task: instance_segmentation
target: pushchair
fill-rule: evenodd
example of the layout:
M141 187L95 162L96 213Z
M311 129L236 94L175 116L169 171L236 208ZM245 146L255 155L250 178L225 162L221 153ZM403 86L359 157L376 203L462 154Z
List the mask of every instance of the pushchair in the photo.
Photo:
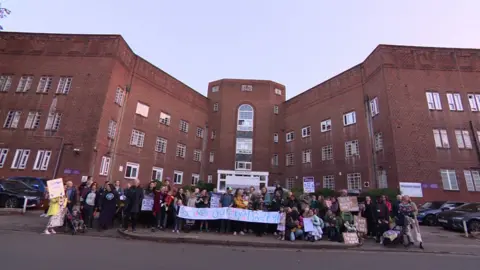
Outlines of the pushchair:
M67 208L66 218L65 227L65 231L67 231L69 226L70 227L72 235L74 235L78 233L76 232L85 233L87 230L86 226L78 209L72 209L72 211L71 211Z
M406 226L395 225L393 228L383 233L382 238L382 242L384 246L392 246L400 244L404 244L405 231L404 228Z

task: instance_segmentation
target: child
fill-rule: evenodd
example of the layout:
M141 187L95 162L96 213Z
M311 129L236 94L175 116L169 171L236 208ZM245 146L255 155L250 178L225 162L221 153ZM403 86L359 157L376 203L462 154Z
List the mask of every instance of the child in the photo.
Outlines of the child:
M80 212L78 208L76 207L74 207L71 213L72 214L67 214L67 218L71 221L71 226L73 226L73 230L74 229L72 233L78 232L82 232L82 234L85 230L85 227L84 222L80 214Z
M308 215L308 216L312 218L312 223L314 227L314 231L312 232L311 233L313 237L312 242L315 241L322 239L324 224L323 220L316 215L312 210L309 210ZM315 209L315 212L319 211L317 210L319 209Z
M282 207L284 206L280 207L280 222L277 226L278 236L279 234L278 239L281 240L285 240L285 233L286 217L286 213L284 207Z
M177 233L179 233L182 227L182 222L183 224L182 218L178 217L179 212L181 207L183 204L182 200L180 199L179 198L176 202L176 204L174 207L174 212L173 210L174 216L174 228L172 232Z

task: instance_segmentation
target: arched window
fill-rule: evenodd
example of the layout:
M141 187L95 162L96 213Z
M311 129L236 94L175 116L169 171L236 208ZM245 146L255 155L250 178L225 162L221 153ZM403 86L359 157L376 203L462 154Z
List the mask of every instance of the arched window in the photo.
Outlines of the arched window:
M237 130L240 131L253 131L254 110L252 106L247 104L244 104L239 107L238 112L238 117Z

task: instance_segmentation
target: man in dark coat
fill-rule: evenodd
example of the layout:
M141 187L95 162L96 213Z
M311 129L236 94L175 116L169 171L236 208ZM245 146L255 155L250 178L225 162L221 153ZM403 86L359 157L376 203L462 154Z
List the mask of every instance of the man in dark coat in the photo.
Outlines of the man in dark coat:
M123 226L124 230L128 230L128 225L131 220L132 232L135 232L138 215L141 210L141 207L144 196L143 189L139 185L139 180L135 179L132 186L127 190L125 192L126 199L125 212L125 217Z

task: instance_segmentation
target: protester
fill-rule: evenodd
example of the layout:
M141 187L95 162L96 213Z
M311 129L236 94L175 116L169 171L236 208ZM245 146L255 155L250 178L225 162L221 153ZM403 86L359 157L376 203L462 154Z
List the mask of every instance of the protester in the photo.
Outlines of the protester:
M173 208L171 207L174 201L174 198L172 190L168 191L168 186L166 194L164 192L164 201L162 205L161 206L161 214L162 218L161 229L163 230L167 229L167 225L169 214Z
M131 223L132 232L135 232L137 223L138 215L141 209L142 201L144 197L143 190L139 187L140 181L137 179L135 179L132 186L126 191L126 197L125 216L123 229L127 232L129 223Z
M324 225L324 221L315 213L319 211L317 210L319 209L315 210L310 209L308 212L308 217L312 218L312 223L314 227L314 229L312 233L311 234L313 237L313 241L317 241L322 239Z
M119 196L124 195L124 190L121 186L121 184L119 180L116 180L114 184L115 188L116 191Z
M49 208L48 213L47 211L47 216L50 217L45 230L44 229L44 234L56 234L54 228L57 227L63 226L64 222L64 218L66 213L66 207L67 201L66 197L56 197L58 198L54 198L50 199Z
M402 197L402 200L399 205L399 216L404 220L403 225L406 229L404 231L408 239L407 245L414 245L415 242L419 243L419 247L423 250L423 244L419 226L418 222L416 218L418 211L416 204L412 202L409 196L406 195Z
M277 224L278 238L280 240L285 240L286 222L286 216L287 214L284 207L282 206L281 206L279 211L280 213L280 221L278 225Z
M105 230L113 226L113 220L115 215L117 203L119 196L113 184L108 184L105 189L104 194L103 192L103 197L100 201L99 210L100 208L99 224L99 228Z
M99 196L97 196L97 186L98 186L96 182L95 182L90 185L90 186L86 191L82 201L82 209L83 209L85 225L92 230L93 226L93 222L95 213L97 208L99 204Z
M233 207L234 199L232 193L232 189L231 187L227 187L226 191L220 198L220 207ZM220 225L220 233L230 233L231 229L231 221L229 220L222 219Z
M209 199L207 195L206 194L206 190L204 190L205 192L202 191L201 195L203 195L197 199L196 203L196 207L199 208L208 208L209 206ZM208 221L206 220L201 220L199 230L201 233L204 227L207 233L209 230L208 225Z
M382 194L375 208L374 217L374 218L376 222L376 239L377 243L381 243L381 237L385 231L387 231L389 228L390 215L388 207L386 204L386 196Z
M66 189L67 207L70 212L72 212L73 208L77 203L77 189L73 186L73 182L71 181L67 181L66 184L67 188Z
M178 189L178 191L176 195L176 200L181 200L182 202L182 204L187 202L188 199L185 193L184 194L184 190L185 189L182 188Z
M182 207L183 203L181 199L178 199L175 204L173 212L174 214L174 227L172 232L180 233L181 229L182 231L182 226L183 222L182 218L178 217L178 215L180 211L181 205Z
M40 217L48 217L47 213L48 213L50 201L48 189L48 186L46 186L45 189L43 201L44 201L44 205L45 209L44 208L44 213L41 214Z
M373 237L377 234L375 234L375 229L376 223L374 217L375 206L374 206L370 197L366 195L365 201L365 205L361 214L362 217L366 219L367 227L367 236Z
M154 199L152 211L152 220L151 229L153 233L157 227L158 230L162 229L162 210L163 206L167 193L167 187L163 186L159 189L158 190L158 186L157 186L154 191Z
M330 210L331 210L333 214L338 215L340 213L340 209L339 204L336 198L335 197L331 197L330 199L331 203L331 205L329 209Z
M237 189L235 193L234 200L234 207L236 208L243 209L247 209L248 205L248 201L245 201L243 189ZM234 221L233 224L234 233L232 234L236 235L239 234L244 235L243 229L244 225L243 222L239 221Z

